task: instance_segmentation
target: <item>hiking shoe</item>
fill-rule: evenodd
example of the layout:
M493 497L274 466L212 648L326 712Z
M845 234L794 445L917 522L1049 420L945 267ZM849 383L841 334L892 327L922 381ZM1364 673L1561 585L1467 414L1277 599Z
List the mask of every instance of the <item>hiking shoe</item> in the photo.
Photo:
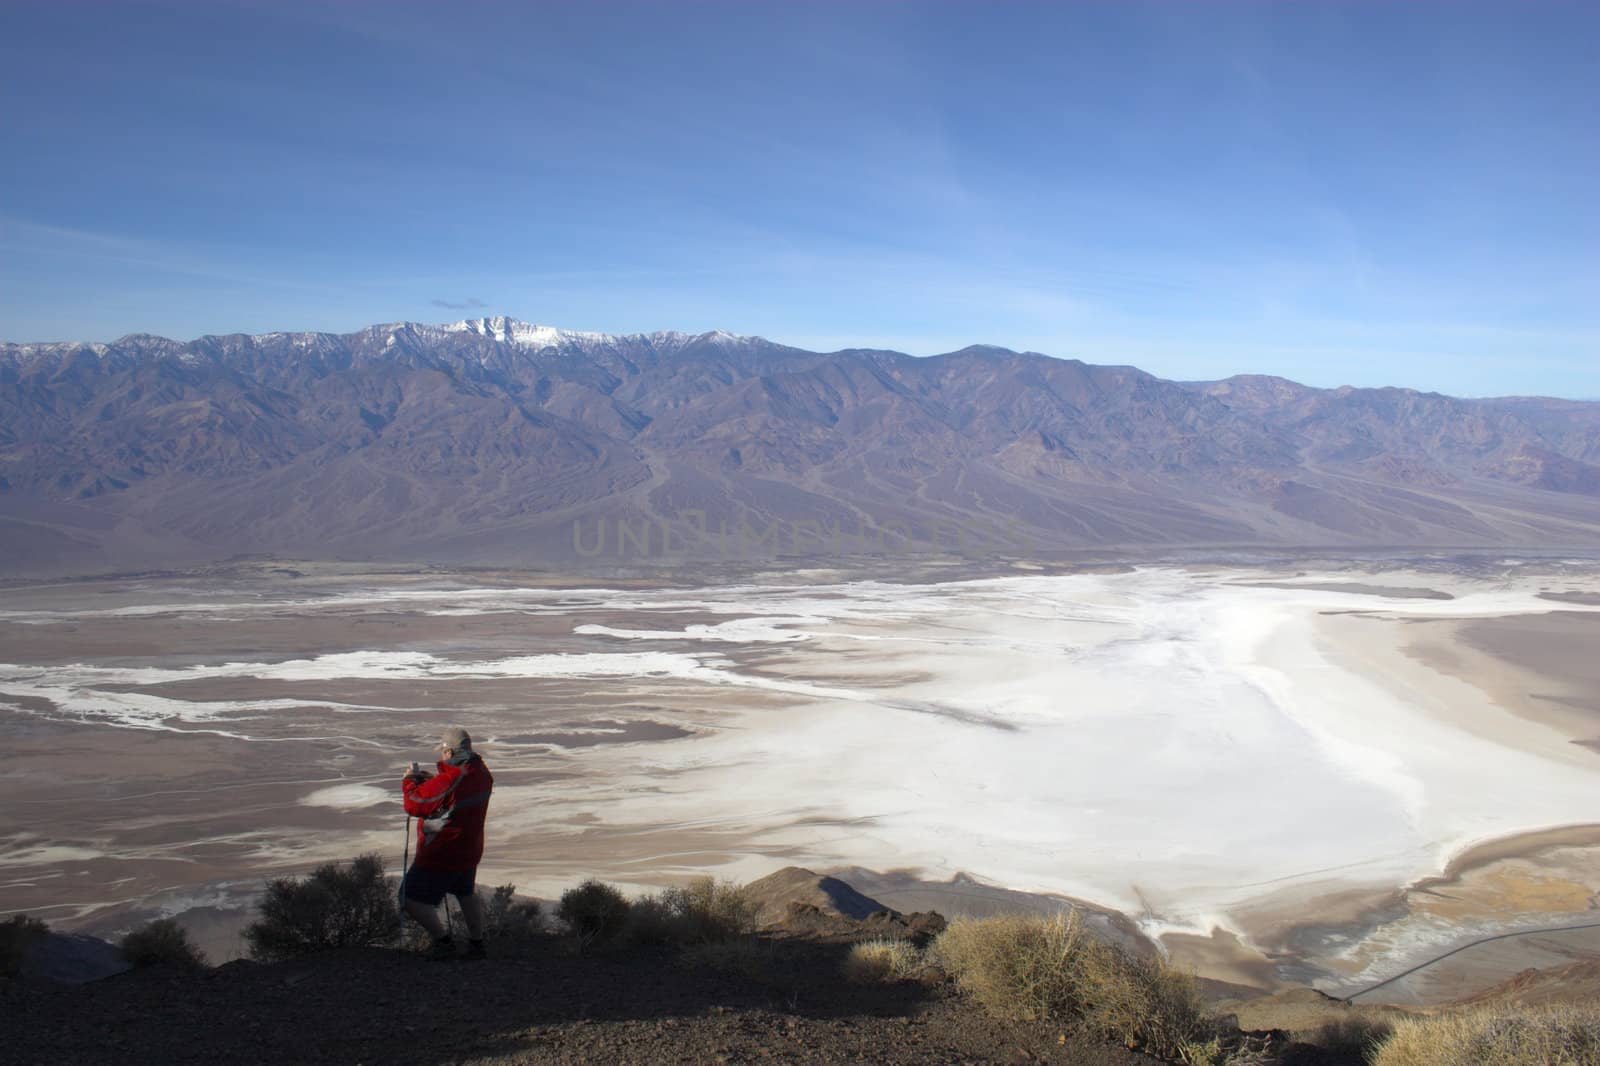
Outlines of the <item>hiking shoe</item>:
M452 938L446 937L441 939L433 941L425 953L427 958L431 960L451 960L456 958L456 948Z
M486 948L483 940L469 940L464 956L468 960L482 960L487 958Z

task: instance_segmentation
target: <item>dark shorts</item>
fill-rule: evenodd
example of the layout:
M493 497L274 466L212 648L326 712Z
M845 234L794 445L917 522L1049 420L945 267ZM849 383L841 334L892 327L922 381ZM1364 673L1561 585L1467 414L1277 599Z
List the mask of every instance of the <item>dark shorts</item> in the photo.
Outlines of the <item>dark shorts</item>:
M454 895L459 899L473 894L475 890L475 871L463 872L448 872L425 869L413 865L405 875L399 890L402 901L414 900L425 905L437 906L446 894Z

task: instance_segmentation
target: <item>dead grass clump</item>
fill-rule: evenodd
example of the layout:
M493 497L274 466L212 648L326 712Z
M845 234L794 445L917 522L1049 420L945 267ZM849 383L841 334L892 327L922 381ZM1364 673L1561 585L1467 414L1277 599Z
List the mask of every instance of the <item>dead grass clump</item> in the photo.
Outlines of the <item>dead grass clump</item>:
M1010 915L954 922L933 944L932 956L961 989L991 1013L1009 1019L1074 1021L1087 1032L1166 1058L1191 1063L1214 1062L1221 1054L1215 1024L1203 1009L1195 979L1159 958L1142 958L1090 934L1076 911L1054 916Z
M863 984L882 983L904 980L914 976L923 966L922 952L909 940L887 939L874 939L854 945L844 963L844 975L850 982Z
M1377 1066L1567 1066L1600 1066L1600 1006L1533 1008L1484 1007L1396 1021L1393 1035L1381 1045L1372 1061Z
M195 970L205 965L205 955L191 941L186 930L172 917L154 920L127 934L122 940L119 946L125 958L135 967L166 965Z
M954 921L931 945L931 958L956 982L957 986L994 1016L1029 1021L1077 1015L1081 1001L1081 969L1072 962L1086 937L1077 913L1045 919L1026 915L1001 915L983 919Z
M1197 981L1191 973L1180 971L1161 957L1138 957L1117 946L1095 941L1081 956L1085 977L1082 1021L1086 1028L1110 1039L1189 1063L1206 1063L1213 1060L1218 1046L1211 1042L1217 1028L1202 1005Z

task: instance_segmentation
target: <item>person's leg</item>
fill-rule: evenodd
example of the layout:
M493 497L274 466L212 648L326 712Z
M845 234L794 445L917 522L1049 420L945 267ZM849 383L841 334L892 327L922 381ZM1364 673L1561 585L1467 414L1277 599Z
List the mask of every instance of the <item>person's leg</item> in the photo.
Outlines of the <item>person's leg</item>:
M404 902L404 913L422 927L436 944L449 937L449 932L441 920L437 909L444 896L438 875L414 866L405 872L399 895Z
M481 941L484 936L484 912L481 899L474 891L457 897L461 907L469 938L474 941Z
M466 954L466 959L482 959L487 957L484 941L485 923L483 903L475 891L475 870L459 875L451 890L459 903L469 938Z
M437 906L424 903L415 899L406 899L405 912L436 941L443 939L446 935L446 931L439 916Z

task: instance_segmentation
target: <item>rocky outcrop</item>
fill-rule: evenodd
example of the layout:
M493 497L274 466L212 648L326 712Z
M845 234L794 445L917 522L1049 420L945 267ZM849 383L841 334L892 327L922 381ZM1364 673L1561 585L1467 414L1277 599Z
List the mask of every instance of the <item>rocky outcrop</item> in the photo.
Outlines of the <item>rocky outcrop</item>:
M768 931L800 935L857 937L867 935L903 938L930 938L945 928L945 918L931 911L904 915L861 893L842 880L792 865L744 886L744 892L756 909L756 927Z

